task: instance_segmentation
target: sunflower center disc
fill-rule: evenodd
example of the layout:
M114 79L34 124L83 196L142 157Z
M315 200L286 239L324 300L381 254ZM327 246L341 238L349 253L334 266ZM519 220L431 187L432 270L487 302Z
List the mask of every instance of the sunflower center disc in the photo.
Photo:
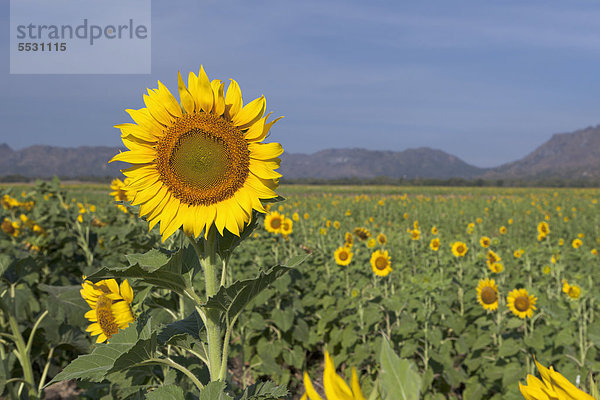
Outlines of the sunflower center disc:
M529 308L529 302L528 298L521 296L522 297L517 297L514 302L514 306L518 311L523 312L527 311Z
M109 338L118 332L118 327L116 323L111 309L112 301L103 294L99 296L96 305L96 312L97 320L104 334Z
M385 258L381 257L379 257L378 259L377 257L375 264L376 268L380 270L384 270L387 266L387 261Z
M187 205L209 205L218 203L231 197L242 187L249 173L249 149L241 131L226 120L207 113L187 114L177 120L169 127L157 146L157 168L161 177L161 181L167 185L174 196Z
M279 218L274 218L271 222L271 227L274 229L279 229L281 226L281 222Z
M339 255L339 259L342 261L343 261L347 260L348 256L349 255L345 252L341 252Z
M481 294L481 298L484 304L492 304L496 302L497 300L497 294L495 290L491 287L487 286L483 288L482 289Z

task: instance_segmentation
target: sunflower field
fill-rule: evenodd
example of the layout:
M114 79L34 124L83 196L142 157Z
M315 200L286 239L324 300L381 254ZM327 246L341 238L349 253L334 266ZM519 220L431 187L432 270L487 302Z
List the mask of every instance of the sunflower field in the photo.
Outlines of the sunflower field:
M520 386L535 386L536 363L553 368L576 387L596 398L600 357L600 297L595 280L600 267L599 190L591 189L424 188L377 186L281 186L277 192L286 200L266 204L266 213L256 213L249 227L237 236L222 232L215 251L222 263L220 290L208 300L194 300L187 284L203 280L197 255L206 250L207 242L195 249L181 229L166 237L137 216L139 207L129 205L120 185L64 185L57 180L1 189L0 217L0 395L9 398L43 398L55 390L72 393L76 398L233 399L317 398L317 393L340 399L523 399ZM227 335L224 360L215 371L207 345L211 332L201 312L220 312L220 336ZM339 385L341 393L334 397L331 385Z

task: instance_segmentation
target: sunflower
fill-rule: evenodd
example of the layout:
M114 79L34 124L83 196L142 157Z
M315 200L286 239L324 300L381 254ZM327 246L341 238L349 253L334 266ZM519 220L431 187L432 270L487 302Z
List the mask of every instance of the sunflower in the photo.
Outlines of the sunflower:
M346 232L344 238L345 240L344 247L351 248L353 245L353 237L352 233L348 232Z
M498 262L501 261L501 257L492 250L488 250L487 255L486 253L486 258L488 265L490 265Z
M438 232L438 228L435 226L434 225L431 229L431 233L434 235L437 235L439 231Z
M543 221L544 222L540 222L537 227L538 237L538 241L541 236L542 239L546 237L550 232L549 226L547 222Z
M268 213L265 217L265 229L269 232L277 234L282 232L282 228L285 220L285 216L276 211Z
M387 236L383 233L379 233L376 238L377 242L381 245L385 245L387 242Z
M514 289L508 294L507 301L509 309L517 316L522 319L524 319L527 317L532 317L533 312L536 308L535 306L537 299L534 295L529 295L526 289Z
M562 375L554 370L552 366L548 369L535 360L535 362L542 378L542 381L532 375L527 375L527 385L524 385L519 382L519 389L526 400L578 400L594 400L593 397L580 390Z
M501 226L499 229L499 233L503 235L507 233L507 228L505 226Z
M416 228L408 231L411 235L411 240L416 241L420 240L420 230Z
M139 205L140 216L146 216L150 229L159 222L163 241L182 226L187 235L197 237L204 231L206 237L213 224L221 235L225 229L237 236L251 218L253 209L265 213L261 200L279 197L275 192L280 174L275 171L280 163L278 156L284 151L279 143L261 144L277 119L267 122L269 115L264 116L266 103L263 96L244 106L239 85L232 79L225 95L223 82L216 80L210 81L202 66L198 76L190 72L187 86L178 73L178 88L181 105L162 83L158 81L158 89L150 90L144 97L145 108L138 110L126 110L135 122L115 126L121 130L122 141L129 150L113 157L111 161L123 161L134 165L122 171L131 180L125 188L133 194L132 205Z
M463 242L458 241L460 242L454 242L451 246L452 252L455 257L464 257L468 250L468 249L467 245Z
M498 309L498 288L493 279L487 278L483 280L480 280L476 289L477 293L477 299L479 303L484 309L492 311Z
M354 367L352 369L352 375L350 388L346 383L335 371L335 365L328 352L325 352L325 366L323 374L323 384L325 395L328 400L366 400L360 387L358 376ZM301 398L301 400L324 400L316 391L307 372L304 372L304 384L306 393Z
M440 246L440 240L439 238L435 238L431 240L429 245L430 249L437 252L439 250Z
M502 272L504 268L502 263L498 262L494 262L496 263L488 264L488 269L489 267L490 271L497 274Z
M286 237L290 235L293 231L293 220L289 218L284 218L281 227L281 232L284 237Z
M583 242L579 238L572 240L572 247L575 249L577 249L582 246Z
M572 299L578 299L581 293L581 289L579 286L575 285L571 285L565 280L563 280L563 285L562 289L563 293L564 293Z
M341 266L347 266L351 262L353 255L350 248L343 246L344 247L339 247L334 253L334 257L336 264L340 265Z
M490 238L486 236L482 236L480 239L480 244L483 248L487 248L490 246L491 242Z
M353 230L354 235L355 235L361 240L367 240L371 235L371 234L366 228L358 227Z
M370 248L374 248L377 244L377 240L374 238L369 238L366 244L367 247Z
M391 264L391 259L387 251L377 250L372 253L370 260L371 265L374 273L379 276L386 276L392 271Z
M95 283L85 280L80 291L81 295L92 309L85 314L85 318L92 322L86 330L93 336L98 335L97 343L103 342L109 339L121 329L125 329L135 319L131 309L131 304L133 301L133 291L127 280L122 281L120 287L114 279L108 279Z

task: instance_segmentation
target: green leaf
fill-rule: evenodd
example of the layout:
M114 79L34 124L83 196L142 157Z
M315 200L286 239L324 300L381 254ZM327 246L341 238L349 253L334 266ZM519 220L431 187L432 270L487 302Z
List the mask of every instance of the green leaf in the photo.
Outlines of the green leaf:
M276 400L284 398L288 395L288 390L282 386L278 386L270 380L265 382L259 382L248 387L244 391L241 396L236 398L236 400Z
M38 287L40 290L49 294L49 303L53 306L48 308L49 313L58 321L67 320L68 323L74 326L81 326L85 325L87 321L83 315L91 309L83 299L80 293L81 285L65 286L52 286L39 283Z
M199 400L232 400L234 399L225 392L226 387L226 383L221 381L215 381L208 384L200 391Z
M103 380L105 376L119 358L128 352L137 344L139 339L148 339L137 334L137 322L132 324L126 329L118 333L112 337L109 344L98 344L91 354L80 356L68 365L58 374L46 386L59 381L74 379L81 379L99 382Z
M409 400L416 400L420 399L421 378L411 361L398 357L393 351L387 339L385 337L382 341L380 356L380 392L384 400L388 399Z
M205 306L208 308L216 309L226 313L230 320L235 319L242 310L253 298L270 284L278 278L289 271L292 267L277 265L267 272L261 272L257 278L243 281L238 281L227 287L221 287L215 296L210 297Z
M171 338L180 335L189 335L196 340L200 340L199 333L204 327L203 321L195 310L194 312L184 319L179 321L174 322L167 325L161 330L158 336L158 340L161 345L167 344Z
M184 400L185 398L183 390L179 386L175 385L164 385L166 386L161 386L154 390L146 394L146 399L151 400Z
M193 269L195 270L200 268L197 256L192 246L187 246L172 254L167 254L157 250L152 250L144 254L135 254L128 257L129 261L136 263L128 266L112 267L104 267L100 270L90 275L88 279L94 281L94 280L119 277L122 278L138 278L149 284L159 287L175 291L183 295L183 291L189 284L186 273Z

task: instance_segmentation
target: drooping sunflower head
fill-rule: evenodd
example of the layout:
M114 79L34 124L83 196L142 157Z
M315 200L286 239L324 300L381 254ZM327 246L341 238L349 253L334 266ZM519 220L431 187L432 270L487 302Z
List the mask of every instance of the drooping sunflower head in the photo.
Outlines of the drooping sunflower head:
M334 255L335 263L341 266L345 266L349 265L352 259L353 255L353 254L350 248L343 246L335 250Z
M452 252L455 257L463 257L467 254L468 249L467 245L463 242L458 241L453 243L451 248Z
M507 298L507 303L510 310L517 316L522 319L524 319L527 317L532 317L534 309L535 311L537 306L535 306L537 299L534 295L529 295L526 289L522 288L523 289L515 289L510 292Z
M277 234L282 232L283 227L285 218L285 216L276 211L273 211L268 213L265 217L265 229L269 232Z
M488 250L487 255L486 253L486 258L488 265L490 265L498 262L501 261L501 257L496 253L492 250Z
M127 280L122 281L120 287L114 279L109 279L93 283L86 280L82 285L80 292L83 298L92 309L85 313L85 318L92 322L86 330L93 336L98 335L97 343L103 342L109 339L121 329L125 329L135 319L131 307L133 300L133 291Z
M361 227L356 227L353 231L354 235L356 235L359 239L363 241L368 239L371 235L370 231L365 228Z
M377 250L372 253L370 260L371 265L374 273L379 276L386 276L392 271L391 264L391 258L388 253L388 251Z
M127 110L135 123L116 125L121 130L123 143L130 150L119 154L111 160L131 163L132 167L122 171L131 180L124 188L132 194L131 204L140 206L140 216L146 216L151 228L160 221L160 232L164 240L181 227L190 236L198 237L203 230L206 235L213 224L221 235L225 229L237 236L251 219L253 209L265 213L261 200L275 198L280 174L275 171L279 166L279 155L284 151L279 143L262 143L276 119L267 123L268 115L264 116L266 104L263 96L243 106L241 90L233 79L225 94L224 83L218 80L210 81L202 66L197 76L190 71L187 86L178 74L179 102L160 81L157 89L149 89L144 98L146 107L139 110Z
M496 282L492 279L487 278L483 280L480 280L476 289L477 293L477 299L479 303L484 309L492 311L498 309L498 290Z

